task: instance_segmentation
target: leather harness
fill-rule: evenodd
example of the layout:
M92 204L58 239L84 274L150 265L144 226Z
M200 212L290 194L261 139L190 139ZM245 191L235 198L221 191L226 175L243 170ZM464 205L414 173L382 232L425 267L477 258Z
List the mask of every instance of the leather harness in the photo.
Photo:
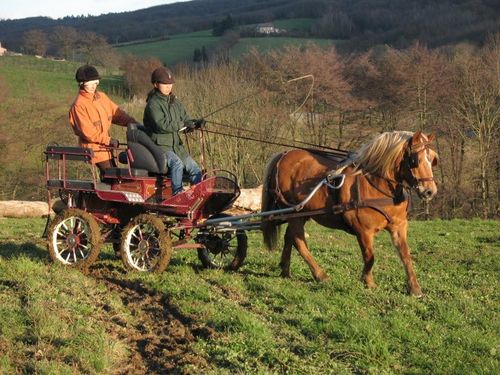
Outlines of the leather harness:
M396 187L389 193L382 191L369 177L371 173L365 173L364 176L370 185L387 197L379 198L365 199L361 198L359 174L356 175L354 184L356 195L355 199L351 199L349 202L334 204L331 208L327 208L304 212L296 213L285 217L300 217L322 215L332 211L335 214L340 214L352 210L357 210L361 208L370 208L378 212L385 217L390 225L393 221L388 213L384 210L384 206L388 206L400 204L408 199L407 212L410 208L411 204L411 195L408 190L417 186L419 182L428 181L433 181L433 177L415 178L412 172L410 172L412 179L410 186L404 187L402 182L390 180L382 177L378 177L387 181L392 189L392 183L396 183ZM405 162L408 163L410 170L418 167L418 153L425 151L428 147L429 142L423 142L413 145L410 138L408 146L405 151ZM278 186L278 176L279 164L287 152L284 152L276 164L275 182L274 186L275 200L279 199L284 205L293 206L284 197Z

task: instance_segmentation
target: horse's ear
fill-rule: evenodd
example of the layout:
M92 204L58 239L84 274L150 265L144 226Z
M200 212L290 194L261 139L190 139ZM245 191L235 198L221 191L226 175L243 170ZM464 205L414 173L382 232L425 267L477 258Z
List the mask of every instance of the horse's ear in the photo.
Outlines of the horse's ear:
M415 132L412 138L412 143L416 143L420 137L422 133L421 131L416 131L418 132Z
M427 135L428 141L430 144L435 138L435 134L431 133L433 134L429 134L428 137Z

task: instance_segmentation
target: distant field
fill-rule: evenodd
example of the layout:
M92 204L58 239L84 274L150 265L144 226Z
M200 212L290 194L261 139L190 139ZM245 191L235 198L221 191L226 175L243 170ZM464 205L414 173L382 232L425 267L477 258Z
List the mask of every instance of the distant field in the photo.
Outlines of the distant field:
M211 35L211 30L206 30L198 32L174 35L171 39L117 47L117 51L121 53L129 53L143 57L156 57L167 65L171 65L182 62L191 62L195 48L201 49L204 46L208 51L216 46L220 39ZM315 43L323 47L332 46L336 41L328 39L304 38L282 37L260 37L258 38L241 38L238 42L231 50L231 55L236 58L247 52L253 47L260 51L266 51L272 49L282 48L287 45L296 45L301 46L311 43ZM293 19L273 23L278 27L287 29L302 30L310 27L310 19Z
M295 18L297 19L279 20L272 22L275 27L289 31L302 30L306 30L306 31L310 29L315 20L310 18Z
M170 65L185 61L192 61L193 53L196 48L201 49L204 45L207 49L216 45L219 39L218 37L213 37L210 30L199 32L175 35L171 37L171 39L147 43L130 45L116 48L119 53L128 53L144 57L156 57L167 65Z

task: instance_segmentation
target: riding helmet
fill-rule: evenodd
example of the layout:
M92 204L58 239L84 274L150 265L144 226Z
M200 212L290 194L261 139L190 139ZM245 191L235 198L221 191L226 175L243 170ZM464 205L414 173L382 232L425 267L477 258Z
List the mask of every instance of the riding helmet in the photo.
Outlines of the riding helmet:
M77 69L75 76L76 81L79 82L84 82L101 79L100 78L99 74L95 67L88 65L84 65Z
M153 84L158 83L169 84L173 84L175 81L172 73L168 68L164 67L159 67L152 72L151 79L151 83Z

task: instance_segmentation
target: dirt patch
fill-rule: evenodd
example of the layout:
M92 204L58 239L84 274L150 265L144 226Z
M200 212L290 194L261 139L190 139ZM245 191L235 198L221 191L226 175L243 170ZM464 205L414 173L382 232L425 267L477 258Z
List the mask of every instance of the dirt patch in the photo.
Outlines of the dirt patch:
M134 323L130 324L118 314L114 314L111 307L106 305L102 306L105 315L109 316L107 328L109 334L126 343L131 352L126 363L116 370L116 374L142 373L155 374L185 374L194 372L201 373L210 368L205 358L195 353L192 349L192 343L198 338L208 338L213 336L217 333L209 327L197 324L190 318L181 314L168 300L165 296L149 289L140 283L122 279L119 275L105 268L97 268L91 267L89 274L105 284L108 290L118 295L121 299L123 304L131 313L134 317Z

